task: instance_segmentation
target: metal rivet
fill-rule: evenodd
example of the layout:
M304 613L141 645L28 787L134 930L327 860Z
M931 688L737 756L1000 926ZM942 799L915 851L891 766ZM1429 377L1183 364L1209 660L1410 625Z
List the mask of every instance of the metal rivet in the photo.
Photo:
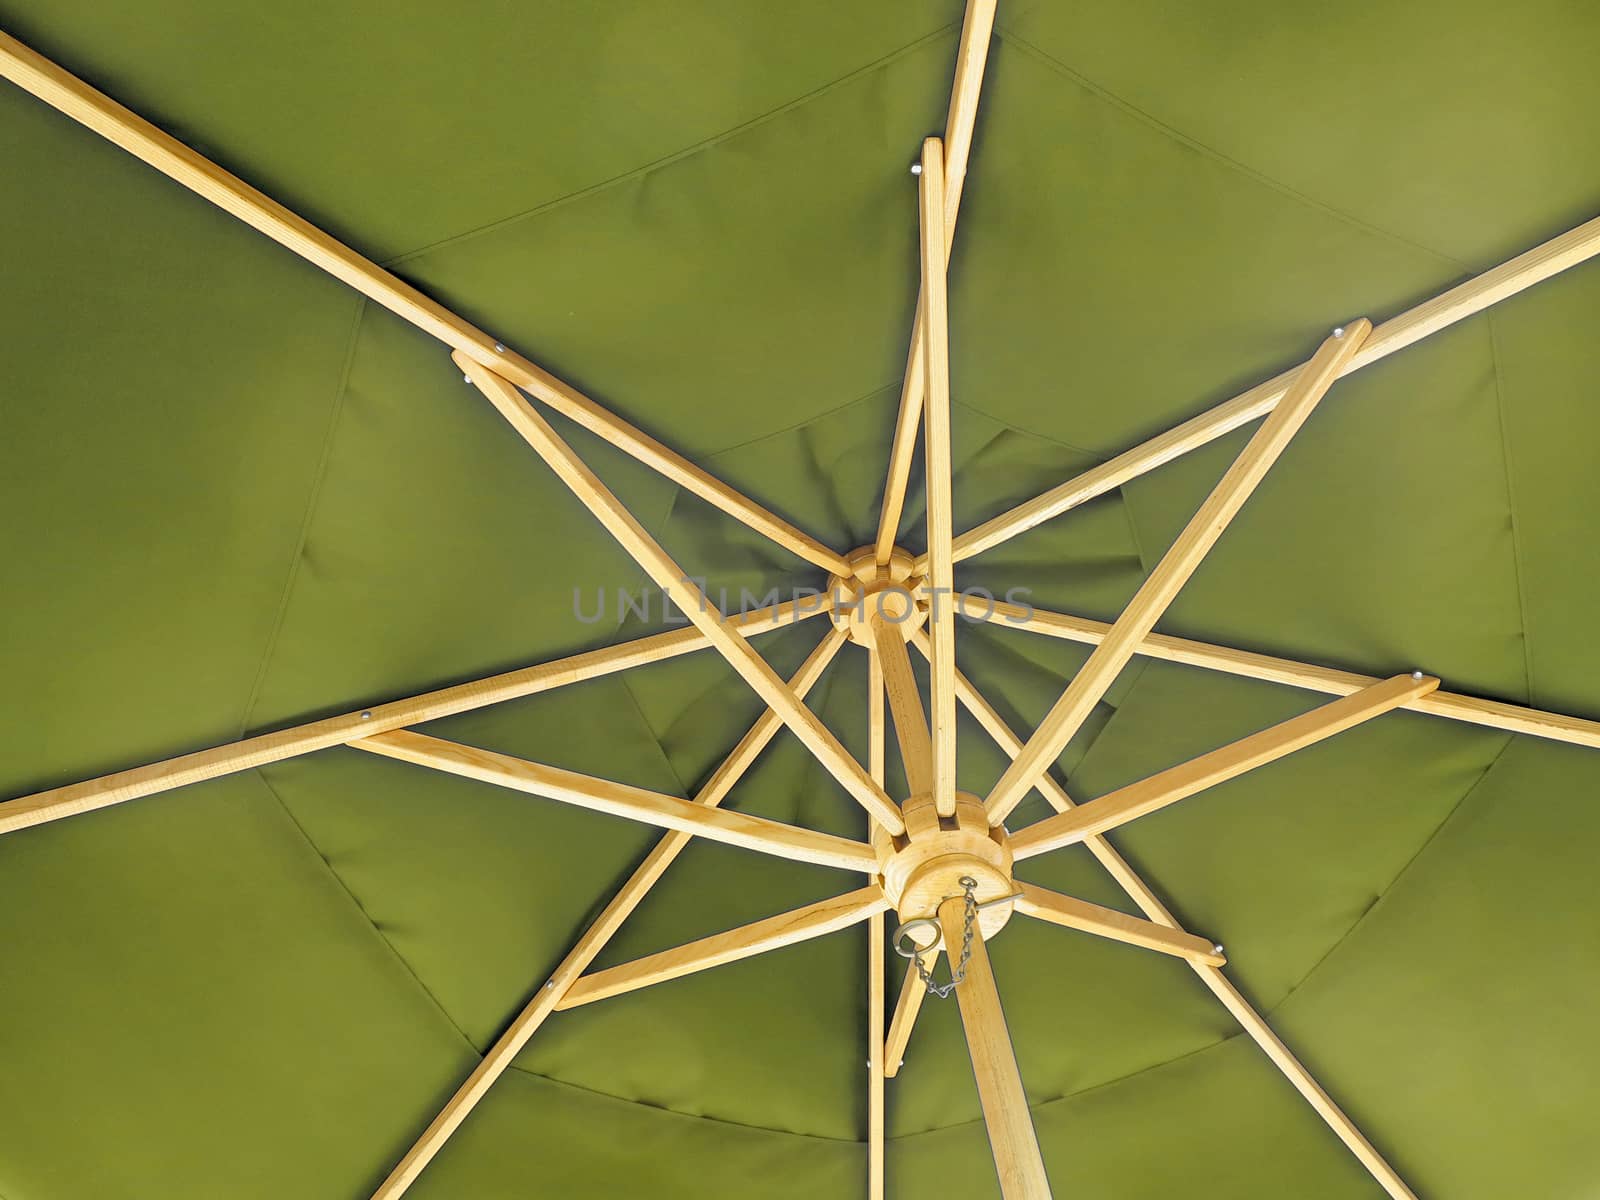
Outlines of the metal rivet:
M1345 331L1344 327L1337 327L1331 332L1335 338L1341 338L1345 335Z
M1220 944L1214 944L1213 949L1213 953L1218 956L1222 956L1224 953L1224 947Z
M462 378L464 382L471 383L472 381L471 376L467 374L463 374Z
M503 343L496 342L493 347L497 353L506 353L506 348Z
M362 711L360 714L360 719L365 720L370 719L372 715L370 711Z
M544 990L551 990L554 986L554 981L552 980L547 982L544 986Z
M919 161L911 165L910 169L910 173L915 176L919 176L922 172L922 165Z
M1412 678L1416 680L1421 680L1424 676L1422 671L1420 669L1412 671Z

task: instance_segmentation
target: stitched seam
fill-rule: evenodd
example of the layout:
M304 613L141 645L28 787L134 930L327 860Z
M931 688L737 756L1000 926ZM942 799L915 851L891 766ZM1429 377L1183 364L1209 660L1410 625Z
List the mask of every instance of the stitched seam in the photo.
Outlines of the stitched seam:
M313 478L294 551L262 658L240 717L238 737L243 738L248 730L250 718L259 700L285 622L325 480L354 362L367 300L359 296L338 386L328 419L321 452Z
M383 932L359 898L323 853L260 768L254 768L252 772L278 804L293 827L347 897L374 934L449 1025L469 1048L481 1057L482 1052L461 1028L412 966Z
M952 34L959 24L952 21L830 82L751 119L638 167L532 207L390 258L380 265L392 268L440 249L458 244L599 193L713 148L797 109Z
M1513 562L1517 588L1525 673L1527 704L1535 704L1534 671L1528 620L1527 581L1509 445L1509 429L1503 376L1497 335L1492 315L1486 311L1484 315L1493 372L1502 449L1502 454L1513 554Z
M1184 133L1083 75L1070 66L1016 34L997 27L996 34L1002 41L1035 58L1044 66L1072 80L1102 100L1165 136L1260 184L1302 203L1353 227L1417 251L1464 271L1469 269L1468 265L1441 252L1379 227L1314 198Z
M509 1069L527 1078L537 1080L592 1096L689 1120L704 1122L762 1133L851 1146L862 1144L860 1140L851 1138L840 1138L736 1121L724 1118L686 1112L667 1106L629 1098L537 1072L513 1063Z

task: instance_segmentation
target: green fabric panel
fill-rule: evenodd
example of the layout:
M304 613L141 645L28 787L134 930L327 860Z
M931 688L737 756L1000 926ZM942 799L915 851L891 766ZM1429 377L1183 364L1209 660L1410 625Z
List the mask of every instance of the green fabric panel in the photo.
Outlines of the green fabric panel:
M954 37L931 40L808 102L706 150L552 210L407 260L407 274L622 415L650 430L669 422L673 447L694 459L791 426L885 387L902 373L915 288L915 181L905 167L925 131L941 117Z
M274 628L334 409L357 306L347 291L7 84L0 92L0 147L7 164L0 196L0 226L7 230L0 314L8 353L0 400L0 470L7 516L0 524L6 615L0 626L0 654L10 703L0 724L0 795L15 795L237 737Z
M270 669L251 720L256 725L283 722L325 709L414 694L428 686L554 658L615 640L615 622L587 624L575 618L574 589L581 589L585 613L594 589L638 588L641 572L476 390L464 382L442 348L383 311L367 306L349 374L344 404L330 442L324 482L308 527ZM646 515L666 510L672 486L631 465L615 488L624 502ZM621 455L599 448L586 433L563 428L576 449L611 477Z
M1553 280L1496 309L1491 319L1503 402L1506 462L1509 473L1526 615L1532 698L1540 705L1593 717L1600 714L1600 643L1593 634L1593 596L1600 581L1600 559L1593 530L1595 513L1600 511L1600 475L1595 468L1595 448L1600 439L1600 407L1597 403L1598 353L1593 321L1600 308L1600 274L1590 267Z
M1590 999L1600 987L1600 965L1591 920L1600 898L1592 863L1600 816L1593 801L1600 782L1600 762L1591 750L1517 739L1356 929L1281 1010L1282 1031L1357 1118L1378 1131L1422 1192L1475 1199L1534 1194L1576 1200L1594 1189L1593 1114L1600 1105L1600 1082L1592 1069L1598 1048Z
M753 6L734 0L706 0L662 6L641 0L470 1L445 7L415 0L330 5L298 0L246 9L174 1L157 8L107 8L90 0L67 0L47 6L7 3L0 10L2 27L305 215L381 259L524 215L718 139L854 74L959 20L960 6L947 0L870 5L828 0ZM941 58L948 79L953 33Z
M858 1143L831 1141L697 1119L589 1093L512 1070L491 1093L411 1192L421 1200L520 1200L528 1196L647 1196L661 1200L699 1200L707 1196L759 1195L777 1200L853 1196L865 1186L865 1150Z
M1004 34L1136 118L1239 172L1255 175L1280 191L1483 269L1595 214L1595 154L1587 118L1600 102L1591 53L1600 35L1600 10L1579 0L1537 0L1512 6L1481 0L1453 3L1298 5L1251 3L1197 5L1175 0L1140 0L1112 5L1064 5L1045 0L1017 0L1002 6Z
M62 1197L258 1198L366 1195L381 1177L379 1166L400 1153L411 1126L433 1111L438 1084L468 1070L470 1058L460 1037L376 933L260 780L246 774L77 820L12 834L0 841L0 944L5 945L0 1032L1 1195L17 1200Z
M1370 234L1195 151L1003 41L991 55L978 154L974 155L951 271L952 391L963 402L1012 425L1107 457L1304 359L1330 328L1365 312L1377 317L1444 288L1459 272L1430 255Z

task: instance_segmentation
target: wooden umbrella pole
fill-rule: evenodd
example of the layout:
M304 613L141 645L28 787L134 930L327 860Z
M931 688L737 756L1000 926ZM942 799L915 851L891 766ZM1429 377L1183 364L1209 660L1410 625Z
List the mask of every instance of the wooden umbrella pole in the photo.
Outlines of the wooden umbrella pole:
M982 933L975 920L969 928L964 897L946 899L937 910L954 979L964 968L964 975L955 990L992 1151L1004 1200L1049 1200L1051 1193Z
M503 375L554 409L798 556L837 575L849 571L844 558L625 421L408 284L6 34L0 32L0 75L189 189L428 334Z
M378 1189L372 1200L399 1200L524 1047L568 989L590 965L692 839L685 833L673 832L663 837L569 952L539 991L517 1016ZM696 803L710 808L720 804L783 725L769 708L745 735L697 794ZM831 629L789 682L797 694L804 697L848 639L841 631Z

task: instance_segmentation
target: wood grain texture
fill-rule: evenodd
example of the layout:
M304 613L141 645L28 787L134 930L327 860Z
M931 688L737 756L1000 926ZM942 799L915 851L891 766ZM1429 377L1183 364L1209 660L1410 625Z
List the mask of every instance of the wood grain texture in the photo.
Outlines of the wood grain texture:
M667 632L308 723L0 803L0 835L305 754L377 734L548 691L706 648L711 643L698 629L686 628ZM732 618L734 633L745 638L818 615L811 606L788 602Z
M987 801L992 823L1002 821L1057 758L1161 616L1265 476L1370 332L1370 323L1358 319L1330 336L1299 374L1282 403L1266 419L1148 577L995 786Z
M1437 688L1439 680L1433 677L1404 675L1374 683L1369 687L1085 803L1072 812L1051 817L1019 832L1012 839L1013 854L1019 860L1083 841L1088 835L1104 833L1388 712Z
M399 1200L511 1063L555 1007L556 1002L581 975L691 841L689 833L670 832L657 844L497 1041L373 1195L373 1200ZM769 708L728 755L696 795L695 803L711 807L718 806L783 724ZM831 629L789 682L801 697L811 689L848 639L842 632Z
M555 1006L564 1010L768 952L847 928L887 910L888 904L879 888L871 886L582 977Z
M881 824L896 834L904 829L897 807L862 767L756 651L738 635L721 612L510 382L458 352L452 357L513 428L553 470L557 476L745 681L784 721L831 775Z
M987 951L981 934L973 934L963 982L956 987L956 995L1003 1200L1049 1200L1051 1193ZM962 946L965 900L956 896L939 905L938 915L947 947Z
M963 561L1124 484L1271 412L1282 401L1303 368L1297 366L985 522L954 539L954 560ZM1355 356L1341 367L1341 376L1354 372L1600 254L1600 220L1599 216L1378 325ZM918 559L917 570L925 569L924 559Z
M893 1078L903 1066L909 1040L927 993L926 987L912 966L908 965L891 1019L885 1041L884 1057L886 1077ZM924 955L924 962L931 973L936 967L942 950L934 950Z

